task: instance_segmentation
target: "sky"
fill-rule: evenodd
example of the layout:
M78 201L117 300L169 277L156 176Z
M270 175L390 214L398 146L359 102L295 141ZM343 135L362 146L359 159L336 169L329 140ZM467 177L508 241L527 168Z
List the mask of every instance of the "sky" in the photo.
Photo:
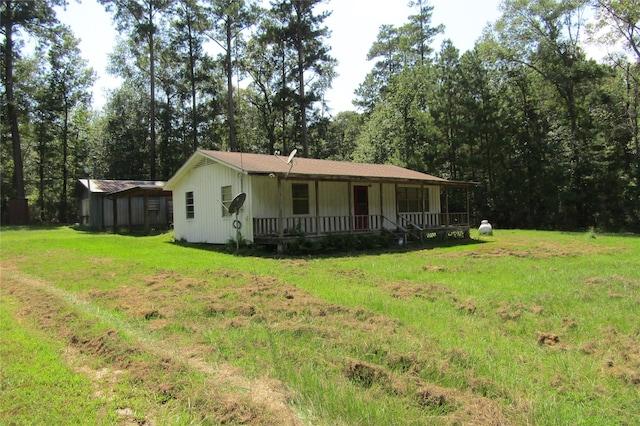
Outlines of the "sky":
M354 92L375 63L365 60L371 46L376 39L381 25L389 24L399 26L406 23L408 16L416 13L407 6L409 0L330 0L326 8L333 11L324 23L332 33L327 43L331 46L331 55L339 61L336 70L339 75L334 81L331 90L324 96L332 114L355 109L351 102L354 98ZM98 79L93 88L94 108L102 108L107 90L118 87L119 79L107 74L108 55L112 52L117 34L112 24L111 17L96 0L84 0L80 3L71 0L65 11L58 10L58 18L72 29L76 37L81 40L80 47L83 56L97 73ZM437 38L432 45L435 51L439 51L442 40L449 38L461 53L473 48L487 24L496 21L499 16L498 7L500 0L431 0L430 4L434 7L431 24L435 26L441 24L445 25L445 33Z

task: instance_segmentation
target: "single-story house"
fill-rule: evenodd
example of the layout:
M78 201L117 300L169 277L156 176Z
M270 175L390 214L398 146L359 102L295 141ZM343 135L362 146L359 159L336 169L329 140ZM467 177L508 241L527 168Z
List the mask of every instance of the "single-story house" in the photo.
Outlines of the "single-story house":
M135 229L164 228L169 228L173 220L173 210L171 192L164 189L165 181L79 179L76 185L75 194L78 199L79 221L80 225L95 230L103 230L110 229L115 231L121 228Z
M272 244L282 248L290 241L302 235L308 238L318 238L331 234L389 232L405 238L410 235L421 238L429 233L459 233L469 236L469 189L475 184L467 182L455 182L393 165L369 164L302 158L220 151L197 150L163 187L173 193L175 240L221 244L240 238L258 244ZM456 187L466 193L466 211L449 212L449 191Z

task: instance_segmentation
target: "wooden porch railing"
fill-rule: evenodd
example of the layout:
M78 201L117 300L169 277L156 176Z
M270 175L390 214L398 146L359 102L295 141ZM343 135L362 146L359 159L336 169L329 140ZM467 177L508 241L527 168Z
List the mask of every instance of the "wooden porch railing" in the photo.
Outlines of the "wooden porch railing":
M468 215L465 211L461 213L405 213L399 214L400 221L406 224L411 224L416 225L422 228L461 226L469 226L469 220Z
M282 236L309 235L321 235L341 233L352 233L378 231L382 230L384 217L380 215L364 215L352 216L343 216L293 217L282 218ZM467 213L417 213L413 214L401 214L397 222L405 226L409 222L418 226L423 229L439 229L449 227L468 226L469 222ZM279 218L269 217L271 218L253 218L253 229L255 237L276 237L280 235Z
M381 230L381 225L382 217L377 215L363 215L361 216L330 216L283 218L282 221L283 234L288 236L302 234L323 234L353 232L362 232L376 230ZM253 218L254 236L279 236L279 218Z

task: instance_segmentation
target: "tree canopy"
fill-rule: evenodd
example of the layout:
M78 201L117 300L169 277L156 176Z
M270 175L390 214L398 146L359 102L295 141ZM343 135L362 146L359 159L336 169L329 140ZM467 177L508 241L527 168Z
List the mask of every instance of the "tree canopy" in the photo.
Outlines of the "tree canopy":
M79 53L72 29L61 27L54 14L60 3L3 1L3 77L2 168L3 213L11 198L28 198L31 220L69 222L75 220L70 186L80 177L135 179L168 179L197 148L266 153L296 149L308 157L396 164L454 180L478 182L471 205L475 219L490 218L497 226L526 228L640 230L640 5L637 0L503 0L500 18L485 30L472 49L463 53L449 40L433 45L445 28L432 20L434 8L425 0L410 1L411 13L402 26L382 25L367 54L371 69L352 96L358 111L329 113L323 95L331 87L338 65L330 50L331 30L325 23L331 12L323 1L274 0L270 2L211 0L101 0L121 35L111 58L111 71L122 79L122 86L110 92L101 111L92 110L89 93L94 75ZM605 58L590 58L586 43L606 44L612 53ZM37 40L37 52L28 50L27 36Z

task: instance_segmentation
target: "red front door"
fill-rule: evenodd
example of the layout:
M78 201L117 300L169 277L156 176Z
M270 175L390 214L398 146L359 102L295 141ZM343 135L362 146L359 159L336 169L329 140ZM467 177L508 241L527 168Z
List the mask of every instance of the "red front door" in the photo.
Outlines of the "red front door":
M355 229L359 230L368 229L368 186L354 186L354 207L355 225Z

